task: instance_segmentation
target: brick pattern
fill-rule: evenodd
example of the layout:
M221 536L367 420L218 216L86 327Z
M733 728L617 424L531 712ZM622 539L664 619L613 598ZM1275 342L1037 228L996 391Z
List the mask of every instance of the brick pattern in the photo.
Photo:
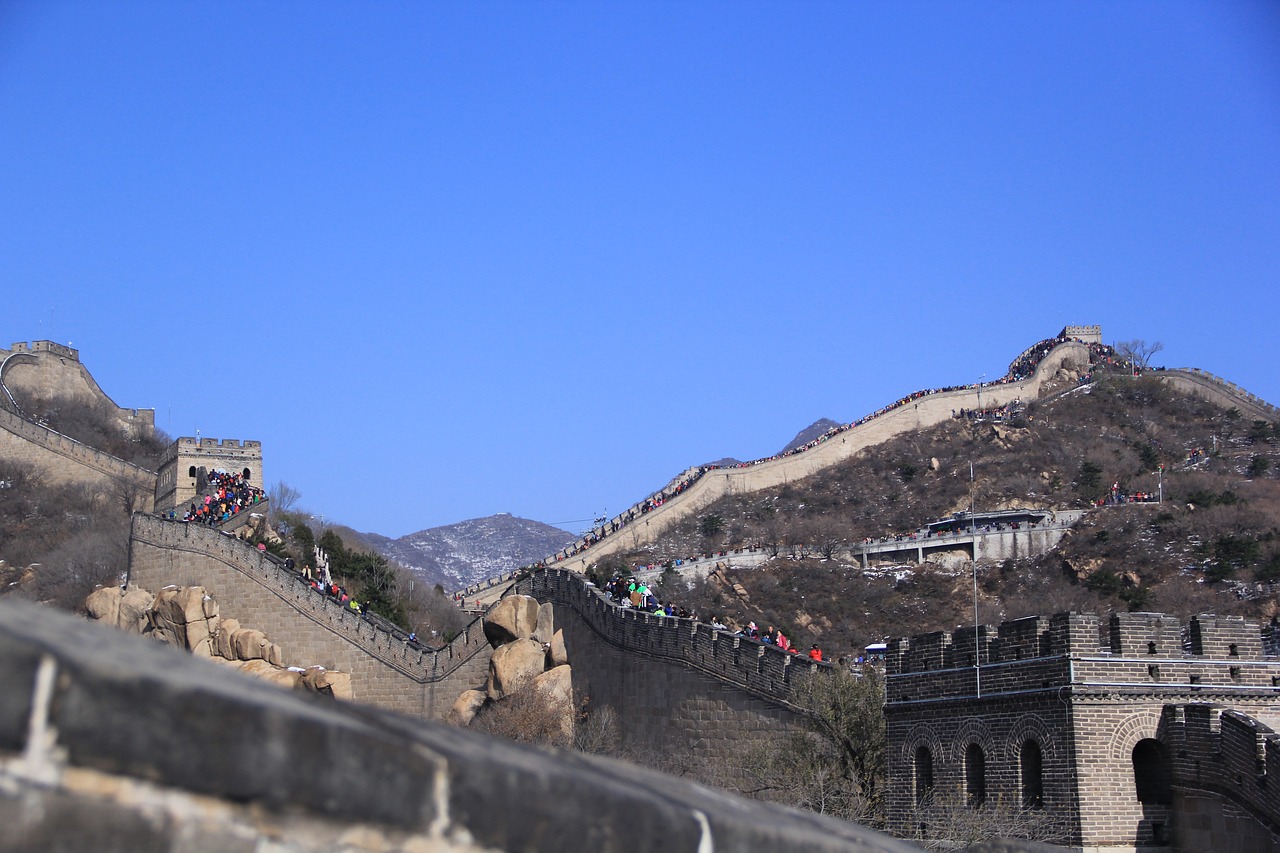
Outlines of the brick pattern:
M815 662L802 655L789 654L771 645L713 630L706 624L687 619L659 616L613 605L606 596L573 571L551 569L537 571L527 575L516 584L516 590L572 609L587 623L598 638L617 648L653 659L667 660L705 673L768 701L786 703L794 680L801 673L831 670L833 664Z
M827 672L831 667L783 652L774 647L711 630L709 626L684 619L657 617L616 606L574 572L547 570L528 575L517 584L516 590L555 603L556 628L563 629L577 696L588 700L588 708L610 706L617 714L624 743L631 748L668 756L671 763L711 764L738 757L758 745L775 744L780 737L803 726L802 717L786 701L795 677L804 672Z
M981 670L973 666L974 628L897 640L889 644L886 714L889 744L888 808L891 825L910 827L917 793L914 760L919 746L931 750L935 790L963 797L965 783L964 754L972 743L985 752L987 794L1016 805L1022 798L1019 758L1022 742L1035 739L1043 755L1044 807L1069 820L1072 845L1130 848L1174 844L1180 849L1237 849L1219 843L1234 831L1246 846L1273 836L1280 823L1280 739L1261 720L1280 719L1280 658L1262 654L1262 629L1239 618L1200 616L1184 628L1175 617L1152 613L1114 614L1104 628L1092 614L1060 614L977 628ZM1135 747L1146 738L1161 742L1174 757L1170 770L1174 805L1138 801L1133 755ZM1177 811L1184 800L1192 812Z
M237 618L243 626L262 629L282 650L287 665L318 665L351 673L354 698L382 707L429 718L442 718L462 691L484 684L491 652L477 619L441 651L431 652L410 647L400 636L384 630L311 589L294 574L272 563L265 555L235 538L208 528L139 514L134 516L131 540L129 583L154 592L167 585L204 586L219 603L221 616Z

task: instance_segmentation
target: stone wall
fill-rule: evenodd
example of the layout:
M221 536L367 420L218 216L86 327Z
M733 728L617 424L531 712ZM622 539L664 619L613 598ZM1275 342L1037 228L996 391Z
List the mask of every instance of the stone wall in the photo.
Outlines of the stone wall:
M569 659L573 666L575 694L589 699L589 707L609 706L617 713L628 746L699 763L724 762L761 743L772 743L803 723L798 713L787 701L795 679L804 674L830 671L831 664L822 664L686 619L660 617L616 606L576 574L564 569L534 572L517 584L516 590L554 604L557 628L563 628Z
M628 519L627 524L586 551L552 560L554 565L580 571L604 556L648 542L725 495L748 493L802 479L904 433L929 427L950 419L956 409L1001 406L1016 399L1033 400L1039 395L1040 386L1065 366L1082 367L1089 363L1088 349L1081 343L1063 342L1044 357L1031 378L1018 382L988 384L980 388L928 393L825 440L803 452L740 467L710 470L684 491L666 500L661 506L641 515L635 507L613 520ZM694 468L672 480L673 485L695 473Z
M220 470L243 475L249 484L258 488L264 488L261 442L249 440L180 437L170 446L161 460L155 486L155 508L164 511L186 505L197 493L197 469L204 468L206 472Z
M316 665L351 673L354 699L384 708L428 718L442 718L462 691L484 684L491 652L477 619L441 651L434 652L410 645L403 634L388 631L312 589L296 574L276 564L270 556L229 535L205 527L136 514L133 521L130 549L129 583L155 591L168 585L205 587L218 600L222 615L263 630L282 650L286 665Z
M125 408L119 406L104 392L80 360L78 350L49 341L15 342L8 351L0 349L0 386L37 398L69 397L93 405L105 404L113 410L117 421L122 429L136 435L149 434L154 430L154 410Z
M1178 757L1171 770L1171 785L1203 812L1203 795L1212 794L1230 802L1220 808L1252 814L1250 830L1239 829L1240 839L1268 836L1280 815L1280 799L1257 782L1280 769L1266 764L1276 742L1265 722L1280 719L1280 659L1263 653L1261 628L1238 617L1199 616L1185 627L1174 617L1156 613L1119 613L1103 623L1093 614L1062 614L891 641L887 654L888 798L891 825L906 827L918 820L914 807L923 785L919 756L928 755L936 791L963 801L967 793L966 756L975 745L985 759L985 795L1016 804L1023 802L1022 747L1033 741L1042 756L1043 808L1069 821L1072 844L1129 850L1171 844L1181 850L1228 849L1220 846L1197 847L1198 832L1222 833L1225 819L1178 815L1176 802L1139 801L1134 754L1141 741L1156 741ZM1222 736L1208 734L1219 723L1198 722L1205 714L1183 708L1217 706Z
M846 822L745 800L621 762L524 746L351 703L303 697L155 643L34 606L0 601L0 848L7 850L94 850L102 853L181 850L378 851L589 853L802 850L818 853L906 853L915 847Z
M1144 374L1158 378L1181 392L1199 397L1225 409L1238 409L1245 418L1260 419L1275 422L1280 419L1280 410L1276 406L1233 383L1202 370L1193 369L1161 370Z
M101 491L110 491L118 481L125 480L135 485L144 504L141 509L150 510L155 481L155 473L83 444L69 437L29 421L5 409L0 409L0 458L16 461L39 467L50 483L89 483Z

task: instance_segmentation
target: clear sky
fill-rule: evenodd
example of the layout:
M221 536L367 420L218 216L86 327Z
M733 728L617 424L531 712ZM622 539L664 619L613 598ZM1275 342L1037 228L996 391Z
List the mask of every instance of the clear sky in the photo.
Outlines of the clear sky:
M304 3L40 2L0 3L0 343L47 338L75 346L104 389L121 405L153 408L168 434L261 439L267 482L288 481L314 513L388 536L504 511L579 530L594 514L619 512L692 463L770 455L820 416L848 422L916 389L997 377L1023 348L1071 323L1101 323L1107 342L1136 337L1165 343L1157 363L1206 368L1280 403L1280 4L1269 2Z

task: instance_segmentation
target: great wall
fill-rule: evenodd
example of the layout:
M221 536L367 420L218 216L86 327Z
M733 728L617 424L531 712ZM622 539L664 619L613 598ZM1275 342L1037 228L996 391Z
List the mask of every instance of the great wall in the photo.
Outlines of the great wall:
M1280 720L1280 662L1269 628L1202 616L1184 628L1161 614L1117 614L1104 628L1095 616L1062 614L894 642L888 656L889 819L907 830L925 814L932 792L1033 803L1067 817L1073 850L1272 849L1280 842L1280 738L1268 725ZM667 530L720 496L787 483L846 459L893 436L939 422L956 409L1035 398L1060 369L1087 366L1087 345L1065 339L1052 347L1024 380L922 394L827 436L799 453L731 469L688 469L662 490L598 528L538 570L513 572L464 592L483 603L515 590L553 603L575 670L575 689L615 709L631 743L711 762L802 724L789 698L797 676L827 668L699 623L616 608L584 580L580 572L596 560ZM423 718L440 719L461 690L482 682L491 652L477 619L440 651L411 646L402 633L358 616L317 594L270 557L217 530L140 513L133 518L129 583L156 589L171 584L204 586L238 619L266 629L291 661L350 671L356 701ZM21 650L7 670L23 691L0 691L0 776L56 775L58 760L31 741L32 721L49 711L37 673L48 659L68 672L89 672L77 656L7 609L0 610L0 656ZM1 381L0 455L58 466L86 479L120 474L106 454L65 444L55 433L24 419ZM162 504L195 481L195 461L243 465L261 483L261 446L252 442L182 439L163 463L175 473L163 481L143 468ZM1248 415L1275 420L1277 409L1222 380L1192 369L1151 374ZM527 759L503 747L466 771L452 765L449 774L509 775ZM77 355L38 344L13 346L0 375L33 359ZM72 751L71 765L115 773L130 762L81 748ZM160 775L181 790L228 795L242 781L192 782L167 769ZM435 732L380 717L377 726L411 740L436 741ZM368 725L369 713L340 709L332 725ZM851 837L822 825L829 849L854 849ZM752 821L743 847L723 844L714 849L754 849L765 831ZM712 824L739 813L722 801L703 815ZM858 837L855 849L892 850L894 842ZM793 817L777 818L773 832L803 832ZM612 789L634 796L649 783L615 782ZM125 776L154 780L154 766L123 770ZM86 738L94 723L80 719L66 731ZM438 833L440 824L413 817L408 823ZM385 818L405 829L404 812ZM257 707L228 713L262 714Z

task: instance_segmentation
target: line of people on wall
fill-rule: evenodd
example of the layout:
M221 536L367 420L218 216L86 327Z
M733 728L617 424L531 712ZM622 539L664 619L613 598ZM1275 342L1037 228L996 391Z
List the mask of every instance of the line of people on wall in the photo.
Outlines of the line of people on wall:
M661 617L689 619L707 625L714 630L721 631L767 645L775 646L785 652L798 655L802 653L782 631L771 626L762 631L754 621L749 621L746 627L735 631L724 623L718 615L701 616L695 611L671 603L661 604L647 583L630 576L615 574L605 584L602 591L619 608L630 608ZM815 642L807 652L808 659L822 662L824 658L820 647Z
M1056 337L1041 341L1030 348L1011 364L1007 375L991 381L928 389L917 391L850 423L834 427L807 443L780 454L752 461L726 465L705 465L694 468L666 487L652 495L610 521L594 528L572 545L557 553L551 561L559 562L581 553L687 490L707 474L715 470L748 468L808 451L844 432L862 425L922 398L934 394L996 386L1025 380L1030 377L1043 359L1056 347L1068 341L1082 342L1059 333ZM1088 344L1091 356L1096 353L1099 358L1115 358L1114 349L1101 344Z
M1117 480L1113 485L1110 491L1100 498L1092 502L1093 506L1100 507L1124 505L1138 503L1157 503L1161 500L1159 494L1142 491L1136 491L1130 492L1123 488Z
M207 475L208 491L192 500L180 521L198 523L216 526L253 507L262 502L265 496L262 489L250 485L241 474L215 470ZM174 518L177 511L171 511L168 517Z

